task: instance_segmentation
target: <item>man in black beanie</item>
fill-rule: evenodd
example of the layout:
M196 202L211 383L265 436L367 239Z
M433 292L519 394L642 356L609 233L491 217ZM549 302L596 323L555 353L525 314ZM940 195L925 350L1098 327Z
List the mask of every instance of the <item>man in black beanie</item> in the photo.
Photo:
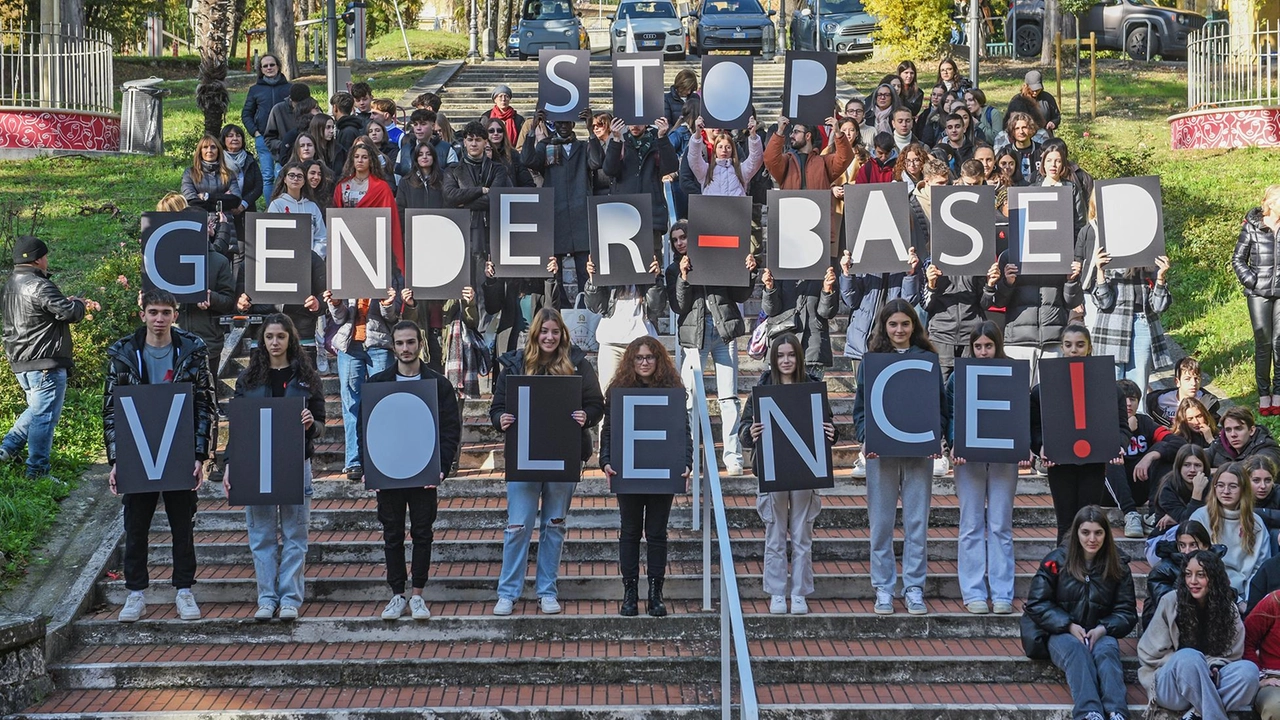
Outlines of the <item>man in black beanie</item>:
M26 395L27 407L0 443L0 463L12 460L27 446L27 477L36 478L48 475L53 434L63 406L68 372L72 365L72 343L70 324L82 320L87 310L101 310L96 301L65 296L48 277L48 246L34 236L21 236L14 242L13 253L14 268L5 285L3 297L3 344L10 366Z
M294 83L290 88L289 99L276 104L269 113L263 138L273 157L278 169L287 158L284 154L285 147L284 138L296 129L296 108L305 99L311 97L310 87L304 83Z

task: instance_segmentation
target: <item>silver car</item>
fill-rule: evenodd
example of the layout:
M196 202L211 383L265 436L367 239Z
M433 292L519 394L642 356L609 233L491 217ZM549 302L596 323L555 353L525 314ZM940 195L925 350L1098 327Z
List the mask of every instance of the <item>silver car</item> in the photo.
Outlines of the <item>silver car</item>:
M683 59L686 53L685 34L681 17L670 0L624 0L619 4L616 15L608 15L613 22L610 28L610 53L622 53L627 51L629 28L634 40L634 51L647 52L662 51L667 58Z
M537 56L541 49L555 49L566 50L589 49L589 44L585 39L586 35L571 0L524 0L517 31L519 35L518 57L522 60Z

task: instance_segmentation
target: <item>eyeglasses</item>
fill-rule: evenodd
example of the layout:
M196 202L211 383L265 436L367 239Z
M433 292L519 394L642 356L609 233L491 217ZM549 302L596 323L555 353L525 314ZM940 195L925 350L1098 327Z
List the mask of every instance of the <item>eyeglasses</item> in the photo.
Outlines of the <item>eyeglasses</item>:
M653 355L636 355L634 358L634 362L637 364L648 364L656 362L656 357Z
M294 172L290 172L285 175L286 179L301 180L305 179L304 174Z
M877 92L875 97L891 97L891 94L887 92Z

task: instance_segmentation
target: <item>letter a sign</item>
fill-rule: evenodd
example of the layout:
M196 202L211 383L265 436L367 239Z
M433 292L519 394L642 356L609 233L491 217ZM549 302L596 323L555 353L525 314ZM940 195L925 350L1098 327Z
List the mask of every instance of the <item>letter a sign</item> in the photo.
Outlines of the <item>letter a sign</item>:
M116 441L117 491L122 494L194 489L195 440L193 391L191 383L163 383L151 385L126 385L116 387L113 412Z

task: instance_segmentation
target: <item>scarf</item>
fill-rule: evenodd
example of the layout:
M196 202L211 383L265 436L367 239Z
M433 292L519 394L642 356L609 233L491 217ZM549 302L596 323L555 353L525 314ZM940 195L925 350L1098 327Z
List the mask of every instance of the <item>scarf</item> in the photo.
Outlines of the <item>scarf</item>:
M233 172L238 175L243 172L248 160L248 154L247 149L242 148L242 150L236 153L225 152L224 155Z
M220 172L220 164L217 160L212 162L201 160L200 163L203 173L217 176Z
M653 149L654 135L647 130L638 137L628 132L625 136L627 144L639 157L641 163L643 163L647 156Z
M495 105L490 112L490 118L504 121L506 139L509 144L514 145L516 141L519 130L515 122L515 112L513 106L508 106L505 111L500 111Z

